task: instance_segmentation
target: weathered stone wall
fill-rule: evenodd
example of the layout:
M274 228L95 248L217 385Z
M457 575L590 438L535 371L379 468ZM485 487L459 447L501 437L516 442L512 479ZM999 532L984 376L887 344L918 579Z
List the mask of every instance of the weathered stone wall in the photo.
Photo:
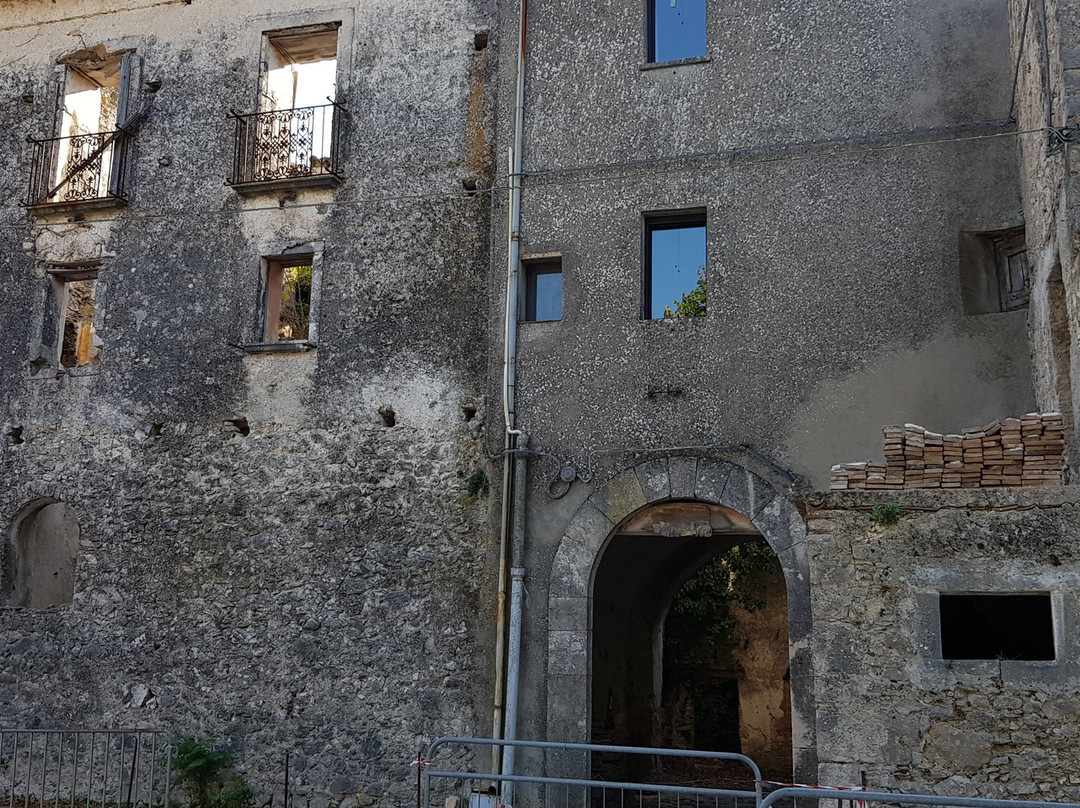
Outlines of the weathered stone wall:
M1080 495L1070 487L1051 487L1033 491L963 492L896 492L889 495L902 512L896 525L879 525L871 509L888 501L882 494L843 492L808 497L808 552L811 581L820 783L831 785L859 785L863 779L870 787L969 795L1075 800L1080 793L1075 775L1080 728L1074 720L1080 683L1077 635L1080 532L1076 518ZM1047 662L946 660L942 658L937 596L941 592L1050 592L1052 600L1057 659Z
M153 726L183 733L211 733L235 751L259 794L281 785L285 752L292 752L292 783L318 803L359 794L388 805L412 799L418 743L446 732L489 732L493 566L487 491L468 496L467 480L479 471L497 479L484 451L488 215L485 197L463 195L463 180L490 183L495 45L477 51L474 36L493 27L489 3L471 0L338 2L254 3L37 2L3 3L0 56L0 280L2 284L0 356L0 530L6 541L23 506L47 496L73 508L81 531L73 604L37 610L0 607L0 724L27 726ZM350 107L343 128L344 182L338 189L289 191L242 198L222 182L230 169L235 125L225 114L256 110L260 51L264 30L340 21L337 100ZM30 179L26 136L51 136L63 54L99 43L111 49L136 47L135 101L149 103L148 115L134 142L127 208L30 216L18 205ZM260 258L306 242L320 246L318 346L307 353L248 354L240 346L260 340ZM97 263L101 363L72 373L31 366L49 314L47 264L59 262Z
M1050 127L1059 128L1077 123L1075 91L1069 90L1072 76L1080 65L1076 58L1080 35L1073 0L1048 0L1037 8L1016 0L1009 3L1016 82L1012 104L1018 130L1020 180L1030 271L1029 341L1032 355L1032 371L1037 406L1041 410L1058 410L1066 415L1070 436L1077 412L1072 383L1080 357L1072 348L1073 334L1077 333L1077 296L1075 186L1075 146L1050 133ZM1078 461L1074 444L1067 459L1071 470L1075 473Z

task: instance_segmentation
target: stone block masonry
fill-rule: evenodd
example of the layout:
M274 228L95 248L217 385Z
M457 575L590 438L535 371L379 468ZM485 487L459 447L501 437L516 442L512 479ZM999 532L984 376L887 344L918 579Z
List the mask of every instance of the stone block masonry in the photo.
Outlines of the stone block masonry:
M872 511L887 495L862 489L811 494L805 499L813 633L820 783L866 784L873 789L1070 801L1080 798L1078 696L1080 689L1076 621L1080 604L1074 584L1080 568L1080 493L1074 485L1028 488L905 490L890 494L901 515L894 525L880 525ZM1052 603L1055 650L1052 660L948 659L943 652L939 598L950 593L1011 594L1046 593Z
M883 429L885 462L864 462L837 464L831 470L830 490L888 490L930 488L964 488L1061 485L1065 447L1063 415L1056 413L1030 413L1020 417L994 421L982 427L964 429L962 434L937 434L917 425L887 426Z

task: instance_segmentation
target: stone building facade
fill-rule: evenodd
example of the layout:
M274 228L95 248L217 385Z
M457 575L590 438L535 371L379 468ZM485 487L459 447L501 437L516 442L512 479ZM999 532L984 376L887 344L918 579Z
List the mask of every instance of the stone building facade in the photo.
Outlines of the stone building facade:
M182 734L209 732L236 752L257 791L275 789L285 751L293 754L295 786L318 801L409 802L415 748L438 734L492 735L516 705L518 738L659 744L705 709L690 683L736 683L738 744L769 761L769 778L969 793L1072 797L1075 593L1074 489L821 494L833 463L878 457L881 426L914 421L944 433L1035 410L1064 412L1071 441L1073 296L1069 91L1072 16L1066 0L887 0L871 15L858 3L701 2L532 0L523 33L521 4L488 0L299 0L279 5L188 0L0 1L2 236L0 526L5 532L0 620L0 723L6 726L160 726ZM675 593L712 560L753 544L774 556L763 611L734 614L743 649L683 684L693 706L667 712L663 633ZM950 662L942 648L941 595L1034 593L1050 606L1052 659ZM676 292L663 242L684 238ZM504 632L517 593L522 611L520 646ZM519 704L503 703L509 667L520 674ZM874 513L891 495L900 521L886 526ZM681 302L699 316L663 317Z
M483 437L489 218L485 200L462 189L491 181L494 58L479 37L495 24L486 2L236 4L78 1L3 4L2 38L4 287L2 369L4 438L0 511L4 512L6 604L21 578L50 579L57 570L34 537L59 520L77 540L77 558L65 603L42 608L4 608L0 696L3 726L160 726L182 734L210 733L237 753L259 793L281 784L285 752L292 750L292 783L323 800L351 795L383 804L411 797L408 768L420 741L443 732L484 733L475 705L490 701L490 613L484 592L495 577L486 529L490 497L468 485L489 469ZM73 137L83 86L124 82L131 133L123 167L117 142L104 153L125 181L122 206L92 173L111 173L98 162L79 170L75 145L52 147L43 169L28 138ZM332 134L317 119L292 121L265 101L281 53L295 57L289 78L316 81L305 103L335 118ZM90 325L64 317L69 287L90 279L97 285ZM99 360L57 347L61 328L89 334ZM266 127L265 154L248 155L239 125ZM284 333L283 311L300 299L308 333ZM40 168L50 184L61 178L60 163L79 179L55 191L30 185ZM313 146L296 138L302 126L314 128ZM310 287L287 277L308 266Z

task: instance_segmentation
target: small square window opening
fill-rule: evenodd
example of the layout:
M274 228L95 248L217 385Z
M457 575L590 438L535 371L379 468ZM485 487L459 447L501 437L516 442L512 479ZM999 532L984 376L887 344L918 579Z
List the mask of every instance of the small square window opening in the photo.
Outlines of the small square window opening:
M1049 593L1004 594L996 593L957 594L941 593L939 600L942 658L956 660L1001 660L1046 661L1055 659L1055 649L1051 599Z
M312 301L312 255L294 258L297 263L273 260L268 262L267 273L266 300L263 337L266 342L308 340L310 336Z
M662 62L704 57L706 53L706 0L648 0L648 62Z
M980 232L961 232L959 242L959 264L963 305L966 314L981 314L1020 310L1028 305L1030 294L1029 268L1024 227L1020 226L1001 230Z
M706 215L704 211L690 211L680 214L646 215L644 230L644 298L643 317L647 319L678 318L706 315Z
M561 256L527 259L522 262L525 273L525 300L523 320L528 322L545 321L556 321L562 319L562 303L563 293Z

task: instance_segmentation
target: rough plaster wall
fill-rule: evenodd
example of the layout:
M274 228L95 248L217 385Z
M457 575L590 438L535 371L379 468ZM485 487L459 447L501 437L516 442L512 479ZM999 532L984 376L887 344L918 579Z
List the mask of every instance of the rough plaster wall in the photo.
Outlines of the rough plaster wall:
M709 15L709 63L642 71L644 36L639 4L627 0L612 5L544 5L530 15L525 154L527 177L523 194L523 252L560 252L563 257L563 320L519 328L517 393L519 421L535 445L583 465L589 449L748 444L814 486L824 486L829 466L847 456L875 457L882 423L933 413L959 426L1029 409L1033 405L1021 316L963 316L956 245L960 231L1005 227L1021 220L1012 137L891 148L915 140L939 140L963 133L1004 133L1011 77L1006 10L995 2L932 3L910 0L886 3L871 18L851 4L747 3ZM706 206L709 315L676 322L641 321L641 212ZM513 65L504 63L501 82L507 100ZM517 28L511 12L503 12L503 36ZM494 267L504 260L504 245L496 240Z
M904 512L898 524L884 527L875 523L869 509L885 499L871 495L816 495L810 499L808 548L811 575L821 784L859 785L863 772L870 787L983 796L1075 800L1080 793L1076 777L1078 728L1075 720L1080 672L1076 662L1080 572L1076 513L1080 499L1072 488L1062 487L1030 492L899 492L892 497ZM1050 591L1053 596L1057 659L1051 662L941 660L936 594L942 591Z
M294 782L319 802L359 794L385 805L411 800L417 743L436 735L488 733L492 599L480 596L494 579L487 499L466 500L465 480L478 469L496 476L482 450L489 222L484 197L461 197L462 178L488 182L494 51L474 52L473 33L493 27L487 1L299 2L267 12L265 3L69 2L0 2L0 187L9 191L0 210L0 277L7 291L0 312L0 399L5 425L22 425L24 444L2 436L0 530L32 497L53 496L72 506L83 529L73 605L41 611L4 609L0 623L0 719L6 725L148 725L186 733L210 732L231 746L260 793L282 779L284 754L291 750ZM75 20L85 41L137 46L144 77L162 80L133 152L131 205L68 225L61 216L32 225L17 204L30 176L24 137L50 135L56 57L80 45ZM241 199L222 182L230 167L233 125L225 113L254 109L261 31L312 20L343 19L342 99L351 107L344 146L346 181L338 190ZM90 374L31 379L28 364L45 315L45 262L100 259L103 360ZM260 256L307 240L324 242L318 349L304 355L247 355L238 347L258 338ZM398 426L384 428L378 409L394 407ZM244 418L251 433L244 437L227 421ZM466 423L462 407L482 410Z

